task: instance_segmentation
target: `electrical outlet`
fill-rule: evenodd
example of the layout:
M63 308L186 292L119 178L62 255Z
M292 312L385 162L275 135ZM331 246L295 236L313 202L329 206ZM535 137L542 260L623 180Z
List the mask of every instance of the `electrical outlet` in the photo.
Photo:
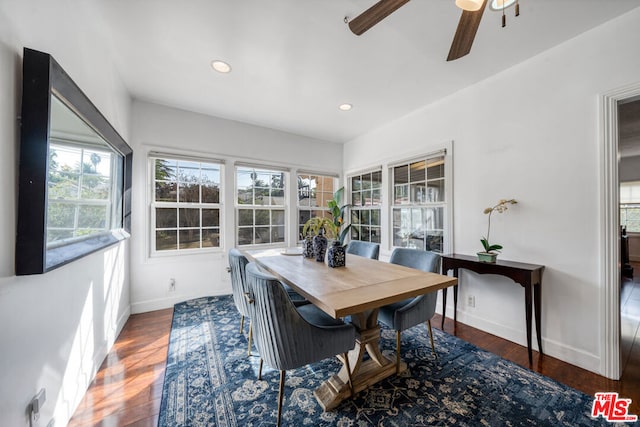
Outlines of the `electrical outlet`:
M38 422L40 415L40 411L46 400L46 391L43 387L31 401L30 406L31 422Z
M475 308L475 296L471 295L469 297L468 295L467 305L470 307Z
M169 284L169 292L174 292L176 288L176 283L174 278L171 278Z

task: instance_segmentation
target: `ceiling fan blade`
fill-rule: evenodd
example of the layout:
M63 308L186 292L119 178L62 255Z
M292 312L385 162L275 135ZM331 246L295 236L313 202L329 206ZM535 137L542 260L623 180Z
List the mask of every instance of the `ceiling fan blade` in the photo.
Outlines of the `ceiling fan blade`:
M451 46L447 61L455 60L468 54L470 51L484 11L486 6L487 0L484 0L480 8L476 11L463 11Z
M385 18L410 0L381 0L355 18L348 23L349 27L353 33L359 36Z

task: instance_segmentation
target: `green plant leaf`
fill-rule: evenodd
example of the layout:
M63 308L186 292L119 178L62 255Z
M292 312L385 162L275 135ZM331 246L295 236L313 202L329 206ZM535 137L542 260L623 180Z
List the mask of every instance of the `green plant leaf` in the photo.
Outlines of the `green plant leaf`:
M319 234L321 229L323 229L329 238L335 238L337 234L337 228L334 224L331 219L324 217L313 217L307 221L303 227L303 236L307 236L307 233L314 236Z
M480 240L483 246L484 250L488 253L493 251L500 252L501 249L503 249L503 246L497 244L491 245L490 245L487 239L483 238Z

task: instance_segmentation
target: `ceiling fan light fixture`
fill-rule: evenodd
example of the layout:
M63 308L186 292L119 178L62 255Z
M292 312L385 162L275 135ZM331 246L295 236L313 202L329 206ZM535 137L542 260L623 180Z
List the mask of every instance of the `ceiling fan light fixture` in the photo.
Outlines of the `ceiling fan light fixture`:
M511 6L516 3L516 0L492 0L490 4L490 8L495 11L501 11Z
M482 6L483 2L483 0L456 0L455 2L456 6L463 10L468 11L475 11L479 10ZM503 0L498 0L501 1Z
M230 72L232 68L231 67L227 62L220 60L213 60L211 63L211 67L216 71L225 74Z

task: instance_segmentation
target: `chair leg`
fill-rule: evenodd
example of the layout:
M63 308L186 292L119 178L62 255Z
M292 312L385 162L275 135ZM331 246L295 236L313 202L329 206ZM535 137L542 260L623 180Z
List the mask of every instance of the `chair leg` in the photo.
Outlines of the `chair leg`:
M277 426L280 426L281 418L281 413L283 398L285 381L286 371L282 370L280 372L280 377L279 392L278 401Z
M400 360L401 340L401 332L399 329L397 332L396 330L397 337L397 341L396 362L396 374L398 375L400 372Z
M354 392L352 379L352 375L349 361L348 352L345 352L343 356L345 361L345 366L347 370L348 376L348 382L352 398L354 396Z
M436 353L434 344L433 333L430 320L427 321L428 330L430 338L431 345L433 354L437 357L437 353Z
M249 329L248 340L248 356L251 356L252 338L252 320L250 319Z
M242 315L241 316L240 331L239 331L242 335L244 325L244 321L245 317L246 316Z
M262 372L263 364L263 360L264 359L260 358L259 371L258 376L258 380L262 380L261 376Z

